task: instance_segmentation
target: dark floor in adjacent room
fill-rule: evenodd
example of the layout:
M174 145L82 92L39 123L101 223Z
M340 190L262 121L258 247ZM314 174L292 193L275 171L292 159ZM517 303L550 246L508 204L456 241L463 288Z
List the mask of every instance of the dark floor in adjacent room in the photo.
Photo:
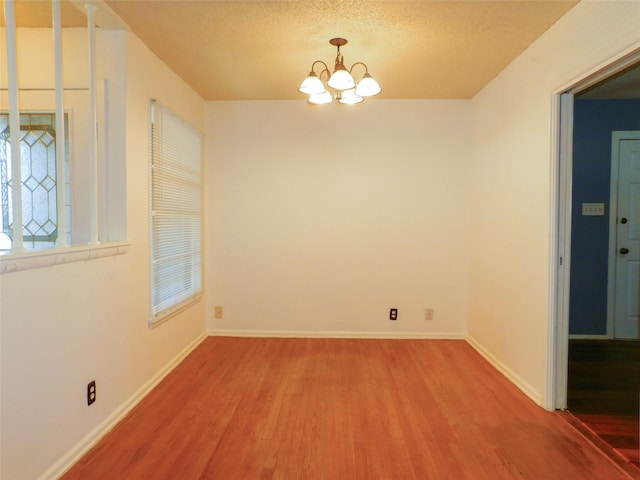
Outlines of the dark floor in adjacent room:
M640 470L639 457L639 430L640 354L640 341L610 340L569 340L568 410L590 430L612 447L612 449Z

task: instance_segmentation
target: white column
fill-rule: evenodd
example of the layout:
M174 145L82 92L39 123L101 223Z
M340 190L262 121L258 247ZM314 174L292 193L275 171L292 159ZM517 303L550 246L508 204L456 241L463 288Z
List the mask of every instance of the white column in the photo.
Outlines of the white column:
M21 170L20 126L18 94L16 30L14 0L4 0L4 6L6 33L8 77L10 142L11 148L11 171L13 232L12 251L19 251L24 250L23 237L23 220L22 203Z
M97 170L97 133L96 92L96 74L95 51L95 22L94 18L95 10L95 6L91 4L84 4L87 11L89 50L90 83L89 87L90 105L90 123L89 146L89 190L90 230L90 243L95 244L99 243L98 225L98 193Z
M65 131L63 97L62 55L61 28L60 0L52 0L53 31L54 39L55 63L55 86L56 108L56 180L57 214L57 225L58 235L56 243L56 247L63 247L67 245L66 233L67 226L66 211L66 188L65 147Z

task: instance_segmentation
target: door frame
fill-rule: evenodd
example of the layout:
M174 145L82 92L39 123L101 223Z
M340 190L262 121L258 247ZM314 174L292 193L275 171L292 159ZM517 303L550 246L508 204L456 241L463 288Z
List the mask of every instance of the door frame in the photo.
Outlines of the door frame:
M616 293L617 249L617 211L619 176L619 141L626 139L640 139L637 135L638 130L630 131L612 131L611 140L611 166L610 189L609 218L608 263L607 307L607 338L615 338L615 323Z
M569 294L570 282L572 170L573 162L573 113L574 95L640 61L640 45L635 45L568 82L554 91L552 97L552 128L551 204L550 246L549 267L549 316L547 344L547 388L543 406L549 410L565 410L567 406L568 356L569 326Z

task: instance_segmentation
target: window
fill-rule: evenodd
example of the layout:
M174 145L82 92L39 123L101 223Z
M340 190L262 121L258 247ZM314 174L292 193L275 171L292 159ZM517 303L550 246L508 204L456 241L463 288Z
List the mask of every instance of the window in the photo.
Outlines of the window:
M17 43L16 32L7 29L7 52L26 72L42 72L43 62L72 69L73 87L66 87L60 80L53 82L49 75L38 75L38 87L21 85L17 65L9 65L7 81L17 87L18 92L5 88L0 100L1 107L19 110L13 119L4 111L0 112L0 275L31 269L49 267L127 253L126 116L126 69L121 60L126 52L126 40L115 30L102 30L97 37L100 55L96 55L96 45L90 41L88 46L89 59L77 55L79 48L84 49L88 31L94 27L88 25L87 29L61 29L63 59L57 55L56 35L43 35L44 29L22 29ZM95 85L83 85L86 79L91 80L94 67L105 74ZM14 23L14 12L9 12L8 23ZM11 152L17 161L19 168L11 158Z
M201 134L191 126L157 103L151 102L151 147L150 170L151 184L150 219L151 233L152 316L150 322L152 326L178 310L196 298L201 291L202 207L201 163L202 156Z
M57 237L62 233L58 231L57 190L58 183L56 165L59 160L56 156L56 146L57 136L55 128L55 114L49 113L20 114L21 189L23 220L23 237L25 249L54 248ZM0 250L11 250L13 234L11 153L9 121L8 114L0 114ZM65 208L69 209L69 196L67 195ZM68 222L66 230L63 234L69 238ZM64 182L69 183L68 169L66 167L67 177ZM68 152L68 138L65 138L66 150ZM69 119L65 116L65 123ZM68 166L68 157L65 161Z

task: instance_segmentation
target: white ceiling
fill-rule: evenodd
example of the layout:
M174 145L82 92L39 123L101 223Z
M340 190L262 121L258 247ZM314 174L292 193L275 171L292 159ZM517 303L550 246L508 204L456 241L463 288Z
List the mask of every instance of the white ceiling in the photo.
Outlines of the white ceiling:
M578 0L423 0L419 1L305 0L290 1L146 0L88 0L97 5L97 23L103 28L129 28L155 53L206 100L283 99L303 99L297 88L315 60L322 60L331 68L337 51L327 42L334 37L344 37L350 42L341 49L347 68L356 62L364 62L384 89L378 98L397 99L467 99L472 97L575 4ZM51 9L49 0L15 0L19 26L50 26ZM82 26L86 22L82 7L87 0L62 0L63 25ZM612 91L638 87L638 75L631 80L620 75ZM583 94L598 97L601 87L593 87ZM358 77L365 71L357 66L353 73Z

